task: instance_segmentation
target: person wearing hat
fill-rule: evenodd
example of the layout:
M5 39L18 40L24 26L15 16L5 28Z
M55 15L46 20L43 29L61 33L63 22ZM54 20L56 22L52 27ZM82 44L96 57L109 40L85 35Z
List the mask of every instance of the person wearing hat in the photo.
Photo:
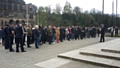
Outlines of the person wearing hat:
M14 26L13 22L10 22L9 31L9 50L10 52L14 52L14 50L12 46L13 44L13 39L15 34L14 30L13 26L14 28Z
M9 26L10 25L6 24L3 30L4 36L4 44L5 50L8 50L9 48L9 43L8 38L9 40L9 28L8 28Z
M15 31L16 44L16 51L18 54L19 50L19 46L20 48L22 53L23 52L27 52L24 50L23 43L23 34L24 36L23 30L23 26L20 22L19 26L17 26L15 30L16 32ZM19 45L20 43L20 46Z

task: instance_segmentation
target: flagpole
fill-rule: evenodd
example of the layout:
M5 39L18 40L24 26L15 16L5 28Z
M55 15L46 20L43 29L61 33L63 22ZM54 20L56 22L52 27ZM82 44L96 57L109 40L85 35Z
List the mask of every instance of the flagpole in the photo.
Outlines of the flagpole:
M112 22L114 27L114 19L113 21L114 17L113 19L114 15L114 0L112 2Z
M115 27L117 23L117 14L118 4L118 0L116 0L116 20Z
M102 24L104 24L104 0L103 0L102 7Z
M29 19L28 16L28 3L26 7L27 19L27 26L28 24Z

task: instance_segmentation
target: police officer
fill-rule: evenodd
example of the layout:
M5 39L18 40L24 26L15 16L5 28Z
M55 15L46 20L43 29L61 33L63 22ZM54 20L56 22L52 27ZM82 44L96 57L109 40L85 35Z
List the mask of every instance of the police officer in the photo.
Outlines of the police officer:
M101 24L101 35L100 42L105 42L105 36L104 38L105 33L105 29L104 24Z
M24 49L23 44L24 32L23 34L24 28L23 30L22 24L20 24L16 27L15 31L17 32L15 32L16 42L16 51L18 54L19 50L19 45L20 43L21 52L26 52Z
M9 36L9 28L8 30L9 25L7 24L6 23L4 30L3 28L4 36L4 44L5 42L4 46L6 50L9 49L9 40L8 42Z
M14 29L13 26L14 26L13 22L10 22L9 31L9 50L10 52L14 52L14 49L12 48L13 42L14 33Z

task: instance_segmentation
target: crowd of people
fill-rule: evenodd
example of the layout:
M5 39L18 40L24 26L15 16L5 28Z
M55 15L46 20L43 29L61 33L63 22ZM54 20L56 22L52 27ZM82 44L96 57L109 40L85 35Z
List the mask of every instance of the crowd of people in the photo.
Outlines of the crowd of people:
M35 25L33 26L29 24L28 25L21 23L19 23L16 27L11 21L10 23L5 25L3 29L1 26L0 31L0 36L2 40L2 44L4 45L5 49L5 50L9 50L10 52L14 52L14 50L12 46L14 44L13 41L15 38L16 50L17 53L20 52L19 48L20 50L21 48L21 52L26 52L25 48L24 50L24 45L27 45L28 48L31 48L31 44L35 44L35 48L38 49L40 45L46 44L48 42L50 45L53 44L61 42L64 42L64 40L68 40L68 41L81 39L88 38L96 38L94 37L98 36L98 38L101 33L101 37L100 42L104 42L105 40L104 41L104 36L105 32L104 25L102 25L102 28L98 28L93 26L91 27L74 26L65 26L67 27L60 26L56 26L48 25L50 26ZM24 40L27 38L27 41Z
M117 26L115 27L111 26L113 27L108 28L109 31L110 29L111 37L118 37L119 31L119 30Z

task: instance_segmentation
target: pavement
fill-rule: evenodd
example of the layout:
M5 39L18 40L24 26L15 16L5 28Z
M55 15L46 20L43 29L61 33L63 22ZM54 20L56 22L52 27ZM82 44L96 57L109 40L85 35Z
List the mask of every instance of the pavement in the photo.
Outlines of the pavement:
M116 68L120 68L120 53L119 54L118 52L120 52L120 46L119 47L120 41L119 43L120 39L115 39L113 40L104 42L104 43L95 44L90 46L85 47L71 51L57 55L62 58L71 60L82 61L96 64L100 64L102 67L104 65L105 67L105 65L109 67ZM102 51L102 49L106 50L107 51ZM116 52L117 49L117 52L117 53L112 53L115 52ZM107 49L104 49L105 48Z
M4 48L1 44L0 49L0 68L43 68L41 67L36 65L37 63L41 63L46 61L57 57L57 55L63 53L78 49L84 47L99 43L99 38L89 38L91 39L77 40L65 41L61 43L57 43L52 45L46 44L43 45L38 48L40 49L35 49L35 45L34 44L30 45L33 47L31 48L27 48L27 46L25 46L25 50L28 52L22 53L23 52L17 53L15 52L11 53L7 50L4 50ZM106 68L103 66L92 64L87 63L83 62L78 61L80 62L78 62L70 60L70 61L66 63L61 65L62 66L56 67L59 68L89 68L87 67L92 68ZM107 37L106 40L107 41L114 39L116 38L111 38ZM13 46L15 50L15 45L13 45ZM50 68L49 66L45 68Z

